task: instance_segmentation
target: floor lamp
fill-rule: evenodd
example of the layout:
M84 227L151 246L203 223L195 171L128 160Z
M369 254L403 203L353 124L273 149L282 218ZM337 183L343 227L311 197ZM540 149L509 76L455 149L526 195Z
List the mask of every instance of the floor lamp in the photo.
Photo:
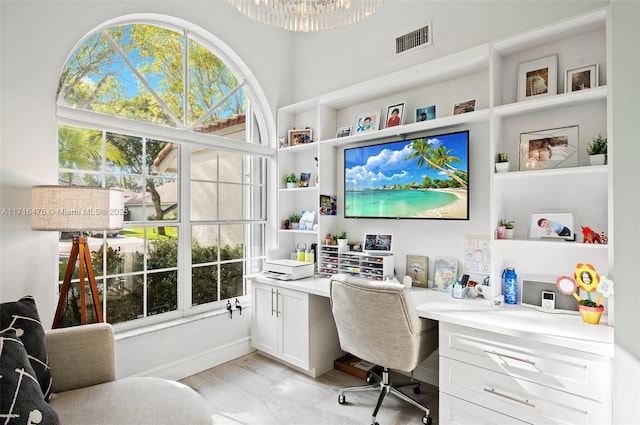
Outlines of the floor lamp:
M60 326L63 314L64 305L71 287L71 281L77 262L79 262L79 283L81 303L81 324L87 324L86 293L85 279L88 286L97 320L103 322L102 310L89 248L83 232L117 230L121 229L123 224L124 199L122 190L115 188L107 188L84 186L32 186L32 215L31 226L33 230L73 232L73 243L62 286L52 327L56 328Z

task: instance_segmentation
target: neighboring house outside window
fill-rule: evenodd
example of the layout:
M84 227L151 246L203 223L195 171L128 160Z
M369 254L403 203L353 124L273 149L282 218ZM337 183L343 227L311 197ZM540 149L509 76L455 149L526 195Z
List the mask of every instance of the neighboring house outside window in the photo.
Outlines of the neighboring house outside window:
M265 254L267 164L272 151L267 146L263 115L255 100L255 90L230 62L208 42L189 31L166 22L151 23L147 19L144 23L126 22L106 26L82 41L63 68L57 96L59 184L119 187L125 191L125 228L117 233L105 234L93 232L88 238L105 320L127 328L224 307L227 301L247 294L243 275L257 271ZM79 324L80 292L77 283L69 293L62 326ZM71 244L70 235L62 234L60 242L60 284L63 278Z

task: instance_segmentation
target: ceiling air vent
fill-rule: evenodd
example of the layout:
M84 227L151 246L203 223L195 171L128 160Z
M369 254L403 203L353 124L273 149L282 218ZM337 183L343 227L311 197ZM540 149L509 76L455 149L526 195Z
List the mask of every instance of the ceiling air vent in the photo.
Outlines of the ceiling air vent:
M408 51L417 47L424 47L432 44L432 39L431 22L423 27L409 33L396 37L396 54L399 54Z

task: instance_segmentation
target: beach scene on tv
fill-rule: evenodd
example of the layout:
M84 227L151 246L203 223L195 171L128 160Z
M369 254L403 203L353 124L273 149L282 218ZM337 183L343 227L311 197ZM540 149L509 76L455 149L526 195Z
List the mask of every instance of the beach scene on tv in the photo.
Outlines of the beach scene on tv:
M469 151L468 130L448 134L346 149L344 153L345 171L345 217L357 218L387 218L468 219L468 161Z

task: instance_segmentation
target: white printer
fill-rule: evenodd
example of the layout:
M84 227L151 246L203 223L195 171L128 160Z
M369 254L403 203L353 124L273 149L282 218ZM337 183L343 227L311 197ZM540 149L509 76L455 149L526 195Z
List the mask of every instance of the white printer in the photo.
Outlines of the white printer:
M264 266L262 274L268 277L280 280L297 280L313 276L314 272L314 263L304 262L286 259L281 259L279 260L268 260L264 262Z

